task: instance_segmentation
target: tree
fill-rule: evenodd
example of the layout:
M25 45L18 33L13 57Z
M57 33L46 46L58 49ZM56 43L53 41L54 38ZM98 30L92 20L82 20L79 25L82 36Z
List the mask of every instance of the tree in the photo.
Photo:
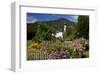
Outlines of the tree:
M89 37L89 16L79 16L78 19L77 28L76 26L77 30L77 36L79 37L83 37L88 39Z
M37 28L36 29L37 24L29 23L27 25L27 40L31 40L34 36L35 37L36 32Z
M36 40L40 41L47 40L52 40L53 35L52 37L52 35L53 29L48 26L48 25L43 23L39 23L37 26L36 34L35 39Z

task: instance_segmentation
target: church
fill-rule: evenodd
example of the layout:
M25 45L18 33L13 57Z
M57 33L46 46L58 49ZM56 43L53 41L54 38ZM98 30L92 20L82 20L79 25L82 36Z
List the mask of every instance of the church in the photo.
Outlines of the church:
M66 32L67 24L64 24L64 26L63 31L56 31L56 33L51 35L54 36L57 38L61 37L62 38L63 38L63 34Z

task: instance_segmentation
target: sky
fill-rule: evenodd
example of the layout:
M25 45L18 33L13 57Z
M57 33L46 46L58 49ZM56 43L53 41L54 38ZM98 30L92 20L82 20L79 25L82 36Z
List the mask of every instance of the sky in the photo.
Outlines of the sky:
M40 21L46 21L55 20L60 18L64 18L74 22L77 22L78 20L78 16L76 15L72 15L58 14L50 14L36 13L27 13L27 23L34 23Z

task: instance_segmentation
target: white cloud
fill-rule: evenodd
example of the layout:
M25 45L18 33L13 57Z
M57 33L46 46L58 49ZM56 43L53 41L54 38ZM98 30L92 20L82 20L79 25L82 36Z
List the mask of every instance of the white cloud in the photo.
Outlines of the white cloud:
M76 22L78 22L78 16L74 16L75 23Z
M76 15L74 16L70 16L70 20L76 22L78 22L78 16Z
M34 23L38 20L34 17L32 16L27 16L27 23Z

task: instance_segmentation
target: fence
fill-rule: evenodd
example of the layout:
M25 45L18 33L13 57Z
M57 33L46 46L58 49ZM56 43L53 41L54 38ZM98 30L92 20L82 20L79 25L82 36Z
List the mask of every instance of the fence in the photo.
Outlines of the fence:
M37 53L39 54L33 54L33 56L32 60L47 60L48 59L48 55L46 54L41 54Z

